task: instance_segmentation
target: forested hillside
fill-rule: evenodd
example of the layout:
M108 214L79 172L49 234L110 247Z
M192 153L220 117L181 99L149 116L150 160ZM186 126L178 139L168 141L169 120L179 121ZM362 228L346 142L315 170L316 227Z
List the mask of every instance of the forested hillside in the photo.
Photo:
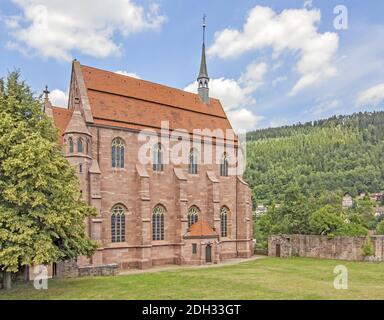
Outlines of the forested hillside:
M297 125L266 129L256 131L248 133L247 164L246 179L252 187L254 204L269 204L283 201L286 191L293 187L297 188L304 196L315 195L327 190L349 192L354 196L361 192L376 192L384 190L384 112L375 112L371 113L360 113L347 116L341 116Z
M377 205L367 197L357 199L351 208L342 208L342 195L347 192L354 197L361 192L370 193L384 191L384 112L375 112L336 117L311 123L255 131L248 134L246 180L251 184L254 206L262 204L267 205L268 211L263 215L255 219L254 235L257 242L257 247L265 249L267 245L267 237L271 234L317 234L333 236L338 235L366 235L369 230L374 230L379 234L384 234L384 216L374 216L373 208ZM371 245L367 243L366 255L370 255Z

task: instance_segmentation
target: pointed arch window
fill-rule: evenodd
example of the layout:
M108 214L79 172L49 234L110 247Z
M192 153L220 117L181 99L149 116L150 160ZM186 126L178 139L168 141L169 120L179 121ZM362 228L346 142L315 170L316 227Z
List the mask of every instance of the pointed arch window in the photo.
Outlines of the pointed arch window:
M125 240L125 212L124 207L120 205L116 205L112 210L111 219L111 236L112 242L124 242Z
M79 138L77 142L77 145L78 153L83 153L83 139L81 138Z
M198 159L196 150L192 149L190 150L189 159L189 163L188 172L191 174L197 174L197 161Z
M124 151L125 153L124 141L120 138L115 138L112 142L112 167L117 168L124 168Z
M221 237L227 237L228 235L228 219L229 211L227 207L223 206L220 211L220 219L221 233Z
M191 206L188 211L188 228L190 227L198 221L198 217L200 212L199 208L196 206Z
M164 169L164 156L163 158L164 153L163 146L160 144L162 143L159 143L155 145L153 149L153 170L156 171L163 171Z
M90 141L88 138L86 141L86 154L89 155L90 153Z
M72 153L74 152L74 145L72 137L71 136L68 140L69 146L69 152Z
M228 175L228 157L226 153L225 152L222 156L220 166L220 175L224 177L227 177Z
M164 222L166 210L165 209L162 205L158 205L153 209L152 218L152 239L155 240L164 240Z

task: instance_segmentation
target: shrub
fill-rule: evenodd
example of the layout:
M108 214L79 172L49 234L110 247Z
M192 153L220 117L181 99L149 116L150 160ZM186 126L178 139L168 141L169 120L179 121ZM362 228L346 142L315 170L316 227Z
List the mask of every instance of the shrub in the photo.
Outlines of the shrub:
M384 235L384 220L381 221L381 223L380 221L376 227L376 233L379 235Z
M366 256L372 256L374 253L374 249L373 244L370 239L371 238L367 238L362 247L363 255Z

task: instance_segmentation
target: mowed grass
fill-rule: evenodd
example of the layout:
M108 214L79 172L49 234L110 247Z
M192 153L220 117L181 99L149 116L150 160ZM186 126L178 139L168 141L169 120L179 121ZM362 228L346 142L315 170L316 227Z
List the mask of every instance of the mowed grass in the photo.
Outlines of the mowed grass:
M244 262L236 265L222 266L207 268L181 268L176 270L109 277L95 277L49 280L49 290L34 290L32 283L16 284L13 289L7 292L0 290L0 299L152 299L291 299L384 299L384 264L376 263L352 262L332 260L320 260L305 258L280 259L267 257L263 259ZM348 269L348 290L335 290L333 284L335 276L333 272L336 265L345 265Z

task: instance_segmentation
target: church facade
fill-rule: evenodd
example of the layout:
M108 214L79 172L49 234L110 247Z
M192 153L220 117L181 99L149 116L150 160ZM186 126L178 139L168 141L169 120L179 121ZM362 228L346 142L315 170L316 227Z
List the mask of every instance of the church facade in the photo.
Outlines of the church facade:
M219 100L209 97L209 80L205 58L205 49L203 44L200 73L198 79L199 93L195 94L142 80L82 65L75 59L72 65L69 99L67 108L52 106L46 91L45 111L53 120L59 131L64 155L77 171L82 198L97 210L97 216L88 219L85 223L89 236L98 242L99 248L92 258L78 257L77 262L79 266L99 266L115 263L122 269L143 268L167 264L195 264L216 263L238 257L249 257L253 254L251 193L248 185L243 181L241 172L233 170L239 150L237 135L215 136L213 132L234 132ZM175 147L186 151L185 161L175 161Z

